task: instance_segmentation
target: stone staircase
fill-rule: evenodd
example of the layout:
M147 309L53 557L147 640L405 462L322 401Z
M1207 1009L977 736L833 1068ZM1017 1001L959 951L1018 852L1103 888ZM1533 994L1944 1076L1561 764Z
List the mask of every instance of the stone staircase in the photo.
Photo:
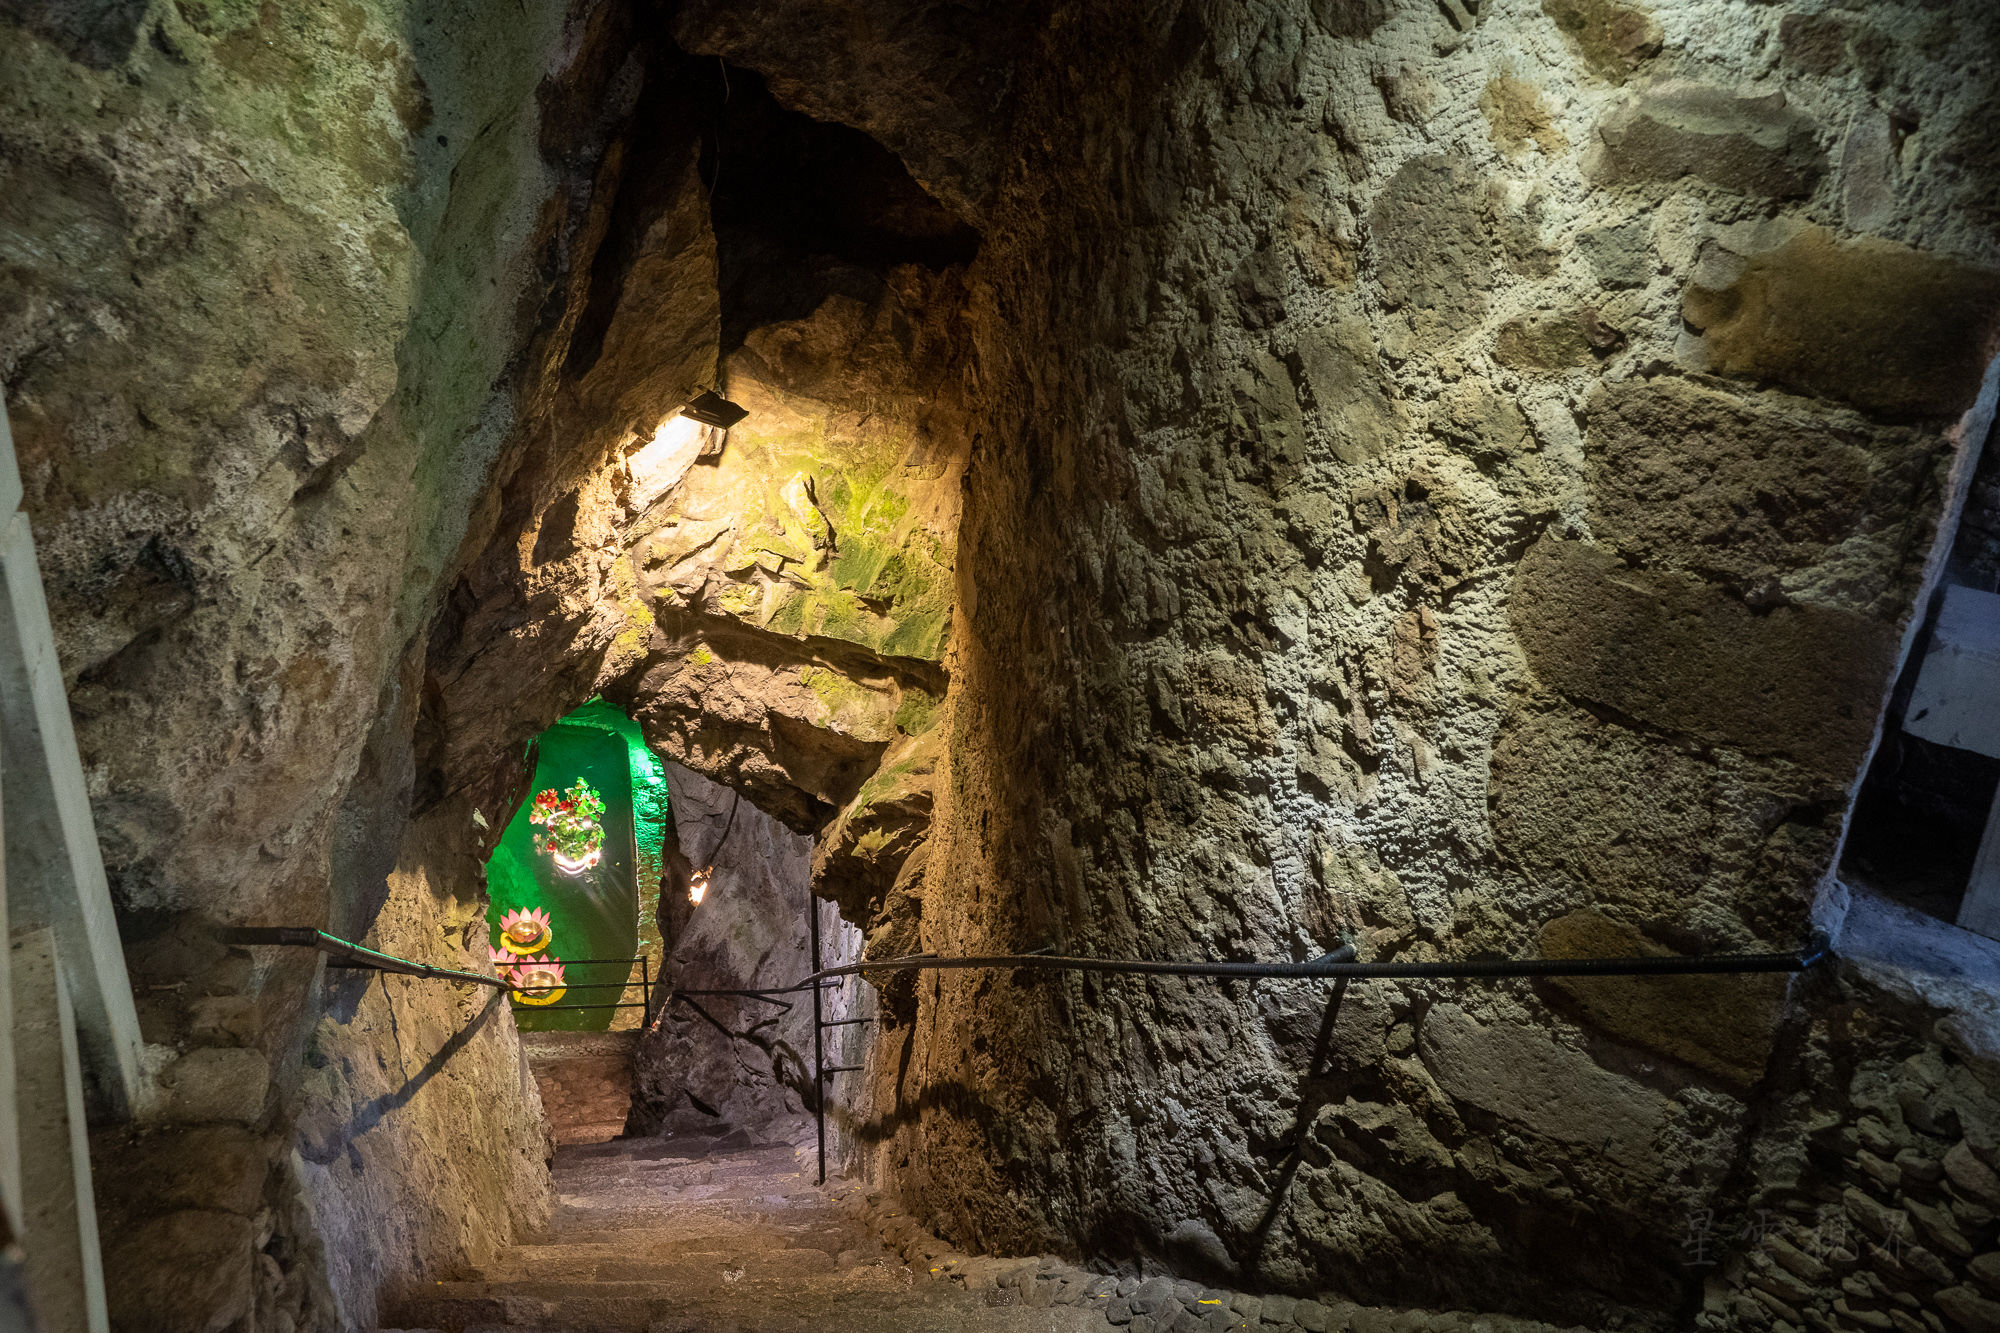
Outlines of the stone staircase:
M981 1291L919 1275L880 1243L855 1186L818 1188L792 1141L758 1141L740 1131L718 1140L632 1139L558 1149L555 1174L559 1205L549 1236L509 1247L489 1268L462 1280L441 1282L385 1311L384 1325L457 1333L921 1333L956 1329L974 1333L1103 1333L1104 1316L1088 1308L1009 1304L999 1288Z
M718 1138L627 1139L558 1148L554 1174L559 1203L547 1237L508 1248L483 1272L415 1294L387 1310L381 1333L1565 1333L1545 1323L1497 1315L1359 1306L1329 1294L1313 1300L1210 1288L1162 1275L1114 1277L1088 1272L1053 1258L967 1256L938 1239L888 1201L841 1181L813 1186L810 1122L770 1127L760 1139L740 1130Z

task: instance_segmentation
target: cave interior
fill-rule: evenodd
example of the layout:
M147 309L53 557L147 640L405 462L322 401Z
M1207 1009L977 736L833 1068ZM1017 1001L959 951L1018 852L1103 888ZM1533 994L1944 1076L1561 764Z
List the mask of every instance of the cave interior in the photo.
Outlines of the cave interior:
M0 0L0 718L9 1045L0 1049L0 1333L581 1333L860 1330L2000 1333L2000 296L2000 9L1979 0L431 0Z

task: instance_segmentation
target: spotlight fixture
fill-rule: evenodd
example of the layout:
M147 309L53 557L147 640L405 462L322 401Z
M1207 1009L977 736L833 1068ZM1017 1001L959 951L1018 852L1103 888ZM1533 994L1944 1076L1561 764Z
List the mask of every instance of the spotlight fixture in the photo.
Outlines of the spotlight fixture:
M749 415L748 410L711 389L704 389L678 408L681 414L705 425L725 430L735 425Z
M713 871L712 866L695 871L690 877L688 885L688 895L691 903L698 906L703 900Z

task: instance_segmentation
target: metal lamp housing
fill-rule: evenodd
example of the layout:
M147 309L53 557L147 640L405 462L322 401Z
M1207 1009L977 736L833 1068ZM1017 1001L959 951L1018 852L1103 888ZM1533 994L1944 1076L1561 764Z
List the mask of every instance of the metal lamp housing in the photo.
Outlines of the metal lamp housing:
M704 390L679 408L681 414L705 425L726 430L749 415L748 410L712 390Z

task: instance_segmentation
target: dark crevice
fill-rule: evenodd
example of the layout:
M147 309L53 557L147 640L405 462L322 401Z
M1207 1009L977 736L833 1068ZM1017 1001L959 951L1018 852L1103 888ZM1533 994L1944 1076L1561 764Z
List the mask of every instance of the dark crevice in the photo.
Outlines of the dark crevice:
M924 190L894 154L861 130L817 120L781 106L756 72L682 54L678 77L702 109L701 180L710 193L711 215L716 232L723 319L721 350L726 357L758 326L806 317L830 295L844 295L872 304L887 271L909 263L936 270L970 262L978 247L979 235Z

